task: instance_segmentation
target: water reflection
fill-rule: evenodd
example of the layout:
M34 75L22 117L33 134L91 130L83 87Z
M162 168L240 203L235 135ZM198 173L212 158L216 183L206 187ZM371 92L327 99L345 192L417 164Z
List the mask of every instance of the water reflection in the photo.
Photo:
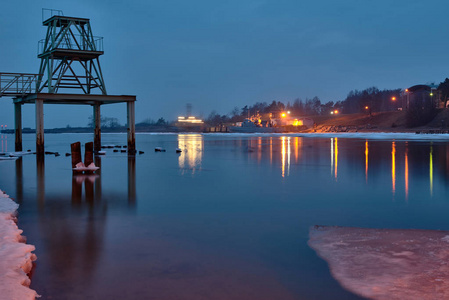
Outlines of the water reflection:
M429 166L429 170L430 188L430 196L433 196L433 148L431 144L430 149Z
M282 157L281 172L282 177L285 177L285 172L287 166L287 176L289 176L290 172L290 166L291 152L290 141L290 137L281 137L281 146L282 144L281 153Z
M244 152L247 157L256 161L260 164L264 162L280 167L280 177L284 178L291 177L301 165L313 163L323 164L321 154L316 151L324 143L331 146L326 146L327 151L326 164L329 164L328 155L330 155L330 171L333 180L350 180L352 175L359 176L358 170L362 169L365 184L369 185L368 178L377 178L388 179L388 182L382 183L385 187L390 186L389 190L393 197L397 196L399 186L402 191L401 195L408 202L411 185L410 181L411 163L417 168L427 168L426 172L422 172L418 175L428 177L427 186L430 180L430 195L434 194L434 179L436 170L442 170L442 176L449 177L449 172L443 171L449 168L449 156L448 145L438 144L438 158L440 162L436 164L436 157L435 146L417 143L410 149L410 142L357 140L356 144L349 147L341 148L342 142L344 146L348 140L334 137L327 140L317 140L300 137L282 136L278 138L259 136L245 140L239 140L239 144L242 149L249 150ZM187 161L187 155L180 158L180 167L186 167L191 160L191 166L195 166L194 160L198 163L202 160L189 158ZM184 145L187 138L182 136L180 145ZM193 139L192 143L199 143L202 139ZM201 144L192 148L201 148ZM194 151L193 158L198 152ZM423 160L424 155L427 159ZM371 184L375 184L374 180Z
M409 185L409 168L408 163L409 165L408 158L408 144L406 141L405 158L405 200L408 201Z
M34 240L29 241L36 246L36 253L39 258L32 284L40 286L39 292L50 298L61 289L67 294L82 295L84 289L88 289L91 281L95 278L104 249L103 245L106 233L108 209L109 203L115 202L113 207L124 207L120 204L136 204L136 169L135 157L128 156L128 194L125 188L111 194L103 195L102 174L73 175L71 181L71 191L65 187L56 188L54 181L54 171L51 167L46 170L46 161L40 158L36 159L36 183L37 191L35 198L38 205L36 218L27 233L33 232ZM24 201L23 197L31 197L23 193L24 186L22 157L15 161L16 187L15 201L23 203L21 210L22 215L34 210L34 206L30 205L30 199ZM101 157L95 157L95 164L101 167ZM76 278L81 284L74 286L69 285ZM51 281L46 277L52 274ZM46 185L49 185L47 193ZM45 181L46 177L51 179Z
M338 177L338 138L331 138L331 152L330 150L331 156L331 173L334 177L336 181Z
M365 143L365 180L367 184L368 180L368 166L369 162L368 161L369 150L368 145L368 140L366 140Z
M8 151L7 138L8 136L5 134L1 134L1 152L6 152ZM2 126L3 128L3 125Z
M43 208L45 201L45 157L42 155L36 155L36 170L37 190L37 201L40 208Z
M178 164L180 169L184 170L188 169L194 174L196 170L200 169L202 160L203 150L203 136L200 134L178 134L178 146L182 151L179 155L178 160Z
M16 199L19 204L23 203L22 202L23 196L23 157L19 157L19 158L15 160L15 167L16 173L15 171L16 177Z
M100 186L100 190L97 190L98 185L94 185L97 181L101 182L100 176L96 174L81 174L77 175L72 175L72 204L80 204L82 201L82 187L84 183L85 194L85 198L86 202L92 205L95 200L101 200L101 184Z
M39 258L33 284L47 299L63 299L67 295L78 295L78 299L140 298L151 295L158 299L204 298L243 299L288 299L287 292L293 298L322 299L351 299L350 295L341 290L329 274L327 267L305 244L309 227L313 224L326 224L380 228L445 228L449 174L449 143L435 142L431 150L428 142L381 141L338 138L307 138L275 135L271 136L207 135L191 142L200 144L189 149L187 145L192 136L158 135L141 135L147 154L129 160L119 154L103 157L100 177L70 178L69 158L47 156L44 165L35 172L33 156L23 157L23 172L19 161L15 162L17 185L4 174L14 174L14 162L1 163L4 189L28 196L21 207L19 220L31 243L36 244ZM384 262L383 258L406 262L407 252L387 253L373 263L368 249L362 247L357 259L365 263L371 261L373 268ZM149 150L163 142L186 150L181 156L168 152L164 155L155 155ZM41 181L39 191L45 191L45 202L41 211L36 206L36 175L47 179ZM433 199L429 202L429 155L431 155ZM393 177L397 200L410 196L409 203L399 201L391 202ZM215 286L230 286L231 294L221 295ZM338 239L334 246L344 246L345 240ZM137 193L146 199L136 204ZM180 177L180 167L189 174ZM191 172L204 172L199 176L190 176ZM261 279L250 274L262 274L267 277ZM184 195L196 195L189 202ZM117 274L129 275L118 279ZM279 285L285 289L277 289L272 286ZM209 155L202 155L206 147ZM391 239L395 242L409 239ZM65 159L67 166L61 164Z
M136 166L135 157L133 156L128 156L128 200L130 204L135 204L136 200Z
M394 196L396 188L396 145L394 141L392 143L391 162L392 160L391 167L392 185L392 190L393 196Z
M301 155L303 143L303 138L297 137L295 137L295 163L299 163L297 162L301 159Z

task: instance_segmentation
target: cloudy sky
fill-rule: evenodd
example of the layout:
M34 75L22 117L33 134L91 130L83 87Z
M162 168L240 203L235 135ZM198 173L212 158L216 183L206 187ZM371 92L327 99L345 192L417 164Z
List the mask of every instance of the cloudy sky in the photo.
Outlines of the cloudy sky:
M339 0L279 0L181 1L177 0L79 1L50 1L24 0L3 2L0 12L0 72L15 72L38 73L37 42L45 37L46 28L42 26L42 8L61 9L66 16L90 18L94 35L104 37L104 54L100 59L108 94L129 94L137 96L136 117L138 122L147 118L172 120L186 112L186 103L193 103L193 114L206 116L213 110L225 115L236 106L240 107L260 101L270 102L276 100L285 102L300 98L318 96L323 102L343 100L350 90L375 86L379 88L403 88L420 83L440 82L449 76L449 19L447 15L449 4L446 0ZM45 127L85 126L92 111L90 106L45 105ZM0 123L13 128L13 107L11 98L0 98ZM125 104L102 106L102 116L117 117L124 124L126 117ZM28 104L23 107L23 126L35 128L34 105Z

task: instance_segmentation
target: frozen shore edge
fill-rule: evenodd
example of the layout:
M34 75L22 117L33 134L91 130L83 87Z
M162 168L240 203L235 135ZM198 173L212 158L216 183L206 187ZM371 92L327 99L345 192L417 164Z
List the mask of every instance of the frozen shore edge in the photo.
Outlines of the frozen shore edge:
M12 200L12 199L0 189L0 270L0 299L12 299L22 300L35 299L39 297L36 291L29 288L31 281L27 274L32 270L32 262L36 260L36 255L31 252L36 248L32 245L26 244L25 237L21 235L23 231L19 229L16 223L16 216L19 205Z

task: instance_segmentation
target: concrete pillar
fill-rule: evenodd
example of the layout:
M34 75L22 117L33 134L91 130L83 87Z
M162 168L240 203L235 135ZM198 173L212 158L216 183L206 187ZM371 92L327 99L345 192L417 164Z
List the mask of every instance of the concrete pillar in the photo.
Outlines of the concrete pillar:
M43 105L44 101L41 99L36 99L35 102L36 125L36 152L39 156L44 154L44 118Z
M18 103L14 103L15 113L15 151L22 151L22 104Z
M101 121L100 104L97 104L93 105L94 128L94 151L97 152L101 150Z
M128 154L135 154L136 150L135 145L135 103L136 102L132 101L131 102L127 102L127 127L128 125L127 132L127 138Z

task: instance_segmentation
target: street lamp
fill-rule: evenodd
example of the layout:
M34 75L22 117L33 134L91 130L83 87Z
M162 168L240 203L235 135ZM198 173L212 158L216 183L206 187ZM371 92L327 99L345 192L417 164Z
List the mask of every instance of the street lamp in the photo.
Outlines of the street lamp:
M396 99L396 97L394 96L390 99L393 101L397 100Z

